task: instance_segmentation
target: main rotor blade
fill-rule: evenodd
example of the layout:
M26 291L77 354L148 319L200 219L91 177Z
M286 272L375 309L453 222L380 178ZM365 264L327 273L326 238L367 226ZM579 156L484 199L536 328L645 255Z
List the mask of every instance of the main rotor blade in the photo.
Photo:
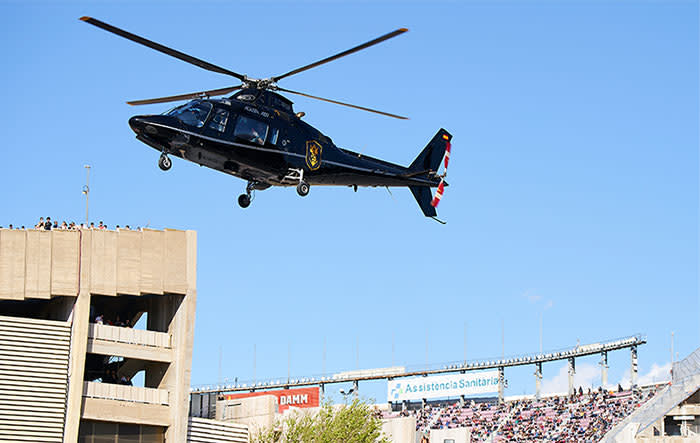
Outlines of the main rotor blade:
M126 103L130 105L142 105L160 103L164 103L198 98L223 95L242 88L242 84L237 86L217 89L183 94L165 97L132 101Z
M409 31L405 28L401 28L392 32L360 45L350 49L305 66L301 67L278 76L272 77L272 81L276 82L287 77L335 60L359 51Z
M79 19L107 31L165 54L176 58L207 70L235 77L241 81L245 81L245 76L241 74L223 68L173 49L167 47L118 28L91 17L84 16Z
M404 120L408 120L408 117L401 116L377 110L334 100L311 95L305 93L282 88L278 87L277 89L280 91L303 96L310 98L332 103L349 107L370 112L379 114L391 117Z

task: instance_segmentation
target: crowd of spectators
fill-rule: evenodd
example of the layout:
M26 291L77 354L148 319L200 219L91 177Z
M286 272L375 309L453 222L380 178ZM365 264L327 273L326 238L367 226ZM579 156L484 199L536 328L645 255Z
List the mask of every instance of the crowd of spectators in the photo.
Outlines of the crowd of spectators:
M95 377L100 379L102 383L118 384L132 386L132 380L124 375L118 376L118 369L123 362L123 358L119 361L112 361L113 357L105 357L103 361L94 370ZM95 324L106 325L131 328L133 326L128 318L122 320L118 314L111 318L100 313L95 316L93 320Z
M113 320L107 318L107 320L103 314L98 314L94 319L94 323L99 324L115 326L122 327L132 327L131 322L128 318L125 320L123 322L118 314Z
M121 378L118 374L116 369L111 369L105 371L101 378L102 383L120 384L122 385L133 386L132 380L122 374Z
M105 230L109 227L100 220L96 226L94 222L78 224L73 221L69 223L63 220L60 224L56 219L52 221L51 217L41 217L34 227L37 230L78 230L82 229L101 230ZM141 231L140 227L133 229L128 225L121 227L116 224L116 230L132 230ZM13 229L22 230L26 229L24 225L20 226L16 226L12 224L9 224L7 229ZM4 226L0 226L1 230Z
M456 428L463 427L469 428L473 442L483 442L489 440L495 442L597 442L616 424L654 396L663 385L659 385L633 391L620 389L616 392L601 389L585 392L581 389L573 396L556 396L539 399L525 399L497 404L487 402L479 403L472 402L462 405L458 403L439 406L429 406L416 410L402 410L398 416L416 416L416 430L426 434L432 429ZM383 418L389 418L397 414L388 412Z

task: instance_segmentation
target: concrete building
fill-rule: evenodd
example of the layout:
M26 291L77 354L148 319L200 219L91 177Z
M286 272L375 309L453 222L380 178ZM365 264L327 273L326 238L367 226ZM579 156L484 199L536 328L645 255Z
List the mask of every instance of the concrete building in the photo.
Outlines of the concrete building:
M92 230L70 231L15 230L0 229L0 441L63 442L185 442L188 438L189 391L196 298L196 234L192 231L163 230L121 231ZM229 432L213 423L195 422L195 431L206 429L213 433ZM136 374L141 386L128 385ZM232 432L243 435L244 427L234 427ZM130 327L138 323L144 328Z
M652 399L616 425L600 442L607 443L653 443L700 442L700 347L682 361L674 362L672 368L672 378L670 383Z
M273 426L278 415L279 409L274 395L263 395L258 397L243 398L232 400L218 400L216 403L215 418L220 421L240 423L246 425L250 430L252 436L259 431L267 429Z

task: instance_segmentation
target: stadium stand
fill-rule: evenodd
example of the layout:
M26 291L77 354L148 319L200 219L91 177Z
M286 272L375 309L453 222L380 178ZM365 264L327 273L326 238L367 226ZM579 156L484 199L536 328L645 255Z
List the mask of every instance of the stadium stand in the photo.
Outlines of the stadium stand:
M634 391L611 392L602 389L570 396L556 396L540 399L524 399L506 402L500 405L487 402L466 404L462 406L457 403L440 407L430 406L414 411L403 411L399 413L384 412L382 418L389 419L400 416L414 415L416 419L416 431L427 436L430 430L458 428L463 427L469 430L472 442L511 442L534 441L577 442L599 441L615 425L652 398L663 385L655 385Z

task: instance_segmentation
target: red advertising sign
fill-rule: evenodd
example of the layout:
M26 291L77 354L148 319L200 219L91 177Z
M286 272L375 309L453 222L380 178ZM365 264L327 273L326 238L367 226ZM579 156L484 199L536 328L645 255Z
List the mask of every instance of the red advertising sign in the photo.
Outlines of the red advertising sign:
M280 413L286 411L289 407L310 408L319 406L320 390L317 386L310 388L306 388L279 390L263 391L235 394L227 394L224 399L229 400L254 397L264 395L274 395L279 408Z

